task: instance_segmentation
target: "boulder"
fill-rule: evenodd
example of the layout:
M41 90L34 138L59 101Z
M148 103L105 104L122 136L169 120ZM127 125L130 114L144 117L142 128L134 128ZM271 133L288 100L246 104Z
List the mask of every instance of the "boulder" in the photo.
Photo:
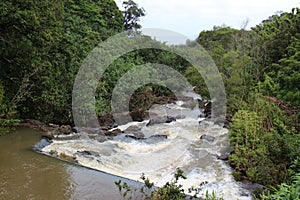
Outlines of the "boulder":
M130 112L130 115L133 121L137 121L140 122L144 120L146 116L146 114L144 110L138 109L139 110L134 110Z
M130 126L123 131L126 132L136 132L141 130L143 128L138 126L132 125Z
M126 133L130 133L130 135L126 135L125 137L129 137L135 139L140 139L145 137L142 131L141 132L142 127L137 126L133 125L131 126L130 126L126 129L123 131Z
M176 121L176 118L175 117L167 116L154 116L156 117L152 117L149 122L146 126L158 124L165 123L169 123L173 121Z

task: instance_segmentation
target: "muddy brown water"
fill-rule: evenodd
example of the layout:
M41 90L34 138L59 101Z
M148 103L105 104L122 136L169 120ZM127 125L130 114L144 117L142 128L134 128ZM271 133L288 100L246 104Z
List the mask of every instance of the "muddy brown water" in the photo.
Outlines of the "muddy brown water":
M0 137L0 200L24 199L37 200L54 200L75 199L115 200L122 199L114 182L120 180L125 181L133 187L137 185L135 182L130 181L114 176L97 171L92 170L71 164L37 153L32 150L32 146L40 140L40 133L31 129L19 129L9 134Z

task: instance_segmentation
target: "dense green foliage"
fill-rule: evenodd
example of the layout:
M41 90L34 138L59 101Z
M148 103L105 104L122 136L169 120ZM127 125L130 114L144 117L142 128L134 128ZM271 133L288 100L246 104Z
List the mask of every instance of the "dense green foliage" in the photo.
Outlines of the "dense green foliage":
M243 176L252 181L260 183L264 185L275 185L283 181L287 181L290 173L289 168L293 162L300 154L300 135L295 133L295 130L291 128L292 124L282 111L277 106L258 95L254 95L249 98L250 102L233 115L233 122L230 127L230 133L232 148L234 149L234 153L230 157L231 164L235 167L236 171L234 174L239 181Z
M71 95L74 79L82 61L93 48L100 42L114 34L123 30L123 16L113 0L97 0L93 1L75 0L47 0L45 1L1 1L1 27L0 37L1 41L0 45L1 53L1 71L0 78L4 86L6 96L9 101L14 101L13 103L18 109L21 118L33 118L45 121L52 121L58 123L71 123Z
M291 13L283 13L279 15L272 15L269 19L264 21L258 26L252 29L258 36L258 42L261 42L260 51L265 55L257 58L257 62L264 67L264 74L269 76L278 86L277 90L271 91L262 91L267 95L275 96L282 100L295 106L300 106L300 77L299 66L300 30L299 24L300 22L300 8L294 8Z
M293 183L289 184L284 183L280 184L279 188L274 188L274 192L273 194L269 193L267 195L263 195L260 197L264 200L279 200L277 199L284 200L299 200L300 198L300 173L298 173L298 174L292 177L292 182Z
M10 104L6 101L4 93L4 88L0 81L0 136L10 131L13 127L19 123L19 121L20 120L16 119L16 111L13 105L8 105Z
M235 30L225 26L217 27L210 31L201 32L197 40L210 53L217 65L222 75L226 87L228 120L230 121L230 132L231 146L233 151L229 158L229 162L235 169L233 174L237 180L248 180L259 183L267 187L275 188L276 193L265 199L273 199L279 195L298 194L299 188L298 183L292 183L293 178L299 171L300 166L297 160L300 156L299 112L300 104L300 75L299 56L300 48L299 44L300 38L299 31L300 9L296 8L290 13L282 13L271 17L249 31L243 30ZM276 188L282 181L287 183Z

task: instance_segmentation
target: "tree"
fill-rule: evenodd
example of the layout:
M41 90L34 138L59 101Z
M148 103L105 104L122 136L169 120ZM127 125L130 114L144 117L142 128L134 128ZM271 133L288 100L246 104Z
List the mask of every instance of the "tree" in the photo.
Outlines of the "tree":
M19 91L23 91L21 96L17 94L17 104L19 113L21 118L34 118L45 122L64 123L72 123L71 108L71 97L74 79L82 61L93 48L100 42L106 39L112 35L123 30L123 18L122 13L118 8L113 0L94 0L90 1L80 0L53 0L37 1L29 0L25 2L20 0L9 0L0 2L0 24L2 28L0 31L0 78L5 90L5 95L11 102Z
M144 8L140 8L139 9L138 4L136 4L133 0L123 1L124 12L123 10L124 22L124 26L125 30L134 31L141 28L141 25L138 23L141 17L145 16L145 12Z

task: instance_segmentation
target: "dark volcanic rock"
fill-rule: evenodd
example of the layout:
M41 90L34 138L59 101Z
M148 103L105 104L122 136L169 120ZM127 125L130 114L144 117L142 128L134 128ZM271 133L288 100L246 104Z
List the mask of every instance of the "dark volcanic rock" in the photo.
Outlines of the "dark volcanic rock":
M105 135L108 136L116 136L121 133L123 132L119 129L113 129L115 130L105 132Z
M139 131L143 128L138 126L133 125L131 126L130 126L123 131L126 132L134 132Z
M159 134L158 135L154 135L150 136L149 139L166 139L169 137L167 135ZM147 138L147 139L148 139L148 138Z
M72 132L77 133L79 132L78 127L72 127Z
M229 154L225 154L223 155L217 156L218 159L221 160L227 161L229 158Z
M125 135L126 138L130 138L136 140L144 140L147 138L142 137L138 137L134 135Z
M213 142L215 139L215 137L204 134L204 136L203 134L200 138L201 140L205 140L209 142Z
M212 108L212 104L213 103L209 102L205 105L204 111L204 115L206 118L210 118L211 116Z
M54 138L54 133L52 132L45 132L47 133L42 133L42 138L50 139L50 140Z
M137 121L140 122L144 120L146 116L146 114L144 110L133 110L135 111L131 111L130 114L131 117L133 121Z
M110 113L109 113L99 116L98 120L101 127L102 126L106 126L110 124L113 124L115 122L112 114Z
M157 135L153 135L147 138L143 137L138 137L134 135L125 135L125 137L137 140L156 140L167 139L168 137L167 135L163 135L159 134Z
M176 121L176 118L171 116L167 116L167 120L166 123L170 123L171 122Z

